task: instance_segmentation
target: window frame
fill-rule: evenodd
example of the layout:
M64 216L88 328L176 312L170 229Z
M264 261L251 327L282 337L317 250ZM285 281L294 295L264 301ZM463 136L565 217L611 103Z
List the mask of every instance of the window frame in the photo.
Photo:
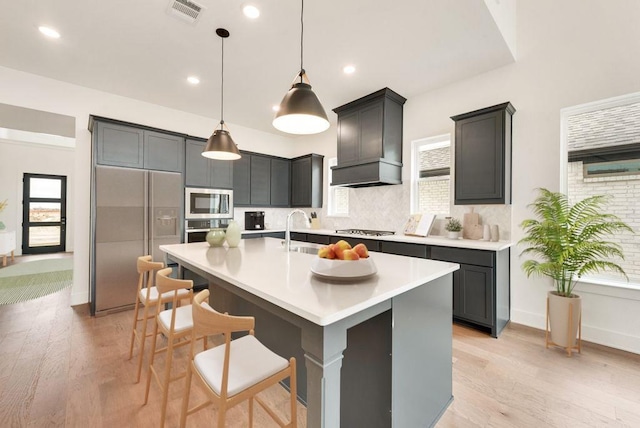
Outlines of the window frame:
M419 182L430 179L429 178L420 178L420 160L419 153L422 151L421 148L428 145L433 149L437 148L448 147L451 149L452 145L451 132L430 137L426 137L411 141L411 169L410 192L410 213L419 213Z
M349 217L349 202L347 202L347 213L335 213L336 205L336 198L335 193L337 189L344 186L331 186L332 176L332 171L331 167L337 165L337 157L333 157L328 159L327 188L328 188L327 197L327 217L342 218ZM348 194L347 197L348 200Z

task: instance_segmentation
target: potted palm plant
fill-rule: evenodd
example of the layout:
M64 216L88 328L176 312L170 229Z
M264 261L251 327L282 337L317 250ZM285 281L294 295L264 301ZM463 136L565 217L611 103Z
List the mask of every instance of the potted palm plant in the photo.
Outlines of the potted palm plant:
M612 260L617 258L625 259L620 245L605 239L613 234L625 231L634 232L631 228L614 215L602 213L602 208L608 197L603 195L592 196L571 205L564 194L547 190L543 188L533 203L528 206L533 209L537 218L524 220L521 225L526 235L518 242L528 246L521 254L535 257L524 262L522 267L527 276L537 275L548 276L553 280L555 290L548 292L547 309L547 322L551 332L551 342L566 348L569 355L576 344L576 340L581 313L581 298L572 293L577 280L584 275L610 270L620 273L628 279L623 269Z

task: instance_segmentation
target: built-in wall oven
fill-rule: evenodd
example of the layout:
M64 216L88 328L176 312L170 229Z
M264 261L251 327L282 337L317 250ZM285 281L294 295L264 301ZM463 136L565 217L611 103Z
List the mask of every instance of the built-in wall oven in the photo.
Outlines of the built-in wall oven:
M185 236L184 241L185 243L202 242L206 242L206 234L213 228L226 228L231 218L226 219L215 219L197 220L191 219L185 221Z
M228 219L233 218L233 190L227 189L193 188L187 187L185 190L185 219Z

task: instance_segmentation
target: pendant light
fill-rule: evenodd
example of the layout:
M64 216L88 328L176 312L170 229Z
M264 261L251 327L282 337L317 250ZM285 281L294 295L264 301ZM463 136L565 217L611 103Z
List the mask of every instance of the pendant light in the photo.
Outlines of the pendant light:
M294 134L314 134L322 132L328 129L330 125L325 111L317 97L313 91L303 66L303 43L304 25L303 20L304 4L304 0L301 0L302 4L301 13L300 71L295 77L291 87L284 97L281 103L278 111L273 121L273 126L277 129L284 132Z
M228 160L236 160L241 158L238 148L232 139L228 130L225 125L223 117L224 105L224 39L229 37L230 33L226 29L218 28L215 33L221 38L222 46L222 54L221 93L221 112L220 129L215 130L208 140L202 156L213 159Z

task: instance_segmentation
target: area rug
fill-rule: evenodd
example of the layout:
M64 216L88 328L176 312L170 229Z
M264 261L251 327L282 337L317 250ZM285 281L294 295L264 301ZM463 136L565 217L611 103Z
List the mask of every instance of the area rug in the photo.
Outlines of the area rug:
M73 273L73 259L70 257L66 258L54 259L47 259L22 263L5 267L0 270L0 305L11 304L25 301L41 297L61 290L72 285Z

